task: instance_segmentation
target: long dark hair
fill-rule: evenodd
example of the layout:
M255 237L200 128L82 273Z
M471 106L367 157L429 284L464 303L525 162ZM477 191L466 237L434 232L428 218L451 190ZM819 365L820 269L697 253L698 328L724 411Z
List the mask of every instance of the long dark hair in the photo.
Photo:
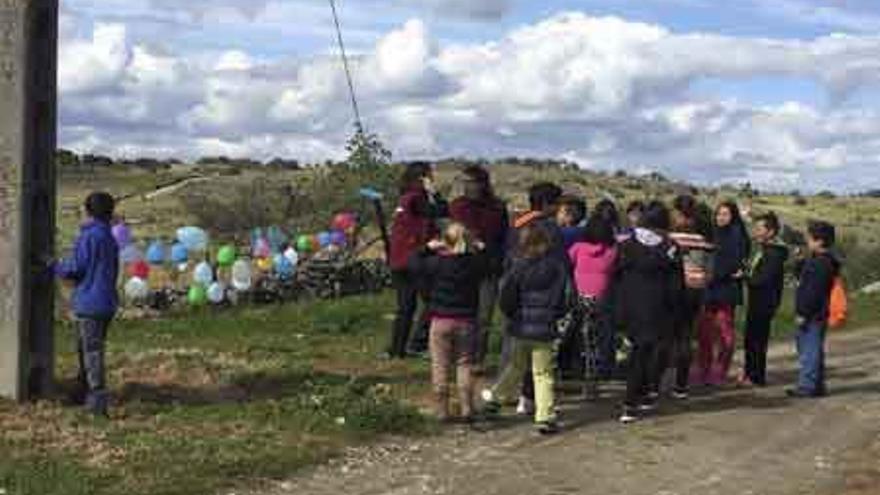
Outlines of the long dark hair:
M586 242L593 244L598 244L610 247L616 244L615 230L613 225L599 215L594 214L590 216L584 232L584 238Z
M429 162L421 161L415 161L407 164L399 183L399 189L401 194L405 193L409 190L415 187L421 187L421 180L432 175L433 169Z
M655 200L648 204L645 210L642 220L642 224L644 228L657 231L668 231L670 227L670 217L669 210L663 202Z
M497 198L493 186L492 186L490 173L483 167L479 165L469 165L462 170L462 174L479 185L481 189L481 199L484 201L495 201Z
M612 228L616 230L620 227L620 215L616 205L612 200L605 199L597 203L594 209L593 216L600 219L606 223L612 226Z
M717 227L717 220L714 222L716 234L728 229L739 234L742 247L748 258L751 252L751 246L748 231L742 218L741 212L735 201L729 200L724 200L716 208L714 213L716 218L718 213L721 209L727 209L731 214L732 219L730 225L725 228Z
M687 194L675 197L672 207L690 221L690 230L701 235L709 241L713 236L714 225L711 217L712 213L710 208L704 203L698 202L694 196Z

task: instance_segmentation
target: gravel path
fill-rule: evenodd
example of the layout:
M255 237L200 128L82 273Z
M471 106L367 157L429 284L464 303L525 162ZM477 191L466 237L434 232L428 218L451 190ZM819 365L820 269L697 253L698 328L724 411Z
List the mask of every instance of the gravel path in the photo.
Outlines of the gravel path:
M353 450L345 457L286 482L260 495L414 495L418 494L483 495L559 495L572 494L681 495L690 494L711 495L840 494L847 485L847 459L859 458L859 449L867 449L880 435L880 378L876 357L880 349L880 329L836 336L829 342L829 398L816 401L791 401L784 396L784 387L794 379L795 364L790 345L776 346L771 353L771 387L760 391L732 389L698 396L683 404L666 401L657 415L636 425L622 426L615 421L621 390L609 390L607 398L588 406L569 397L564 407L565 433L551 438L537 438L528 422L509 420L480 433L455 427L441 437L418 441L391 441L379 446Z

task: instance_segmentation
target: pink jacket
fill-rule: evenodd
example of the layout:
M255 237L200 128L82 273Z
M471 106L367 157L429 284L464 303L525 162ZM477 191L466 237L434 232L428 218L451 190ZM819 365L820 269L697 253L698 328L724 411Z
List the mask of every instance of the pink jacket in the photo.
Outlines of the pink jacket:
M604 296L610 284L614 269L618 248L584 242L575 243L568 252L574 268L574 277L578 291L581 295L599 298Z

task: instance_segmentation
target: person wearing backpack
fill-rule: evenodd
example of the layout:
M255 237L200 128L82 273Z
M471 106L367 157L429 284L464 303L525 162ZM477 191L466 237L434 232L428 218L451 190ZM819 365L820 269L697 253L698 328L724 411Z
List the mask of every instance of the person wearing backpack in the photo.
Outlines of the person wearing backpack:
M673 331L676 309L681 303L683 288L683 269L678 246L666 234L670 226L669 210L663 203L656 201L647 206L642 221L642 226L635 229L632 237L619 246L617 270L619 279L618 296L615 319L623 326L632 345L623 410L620 421L625 424L637 421L640 414L654 410L657 405L652 393L656 388L656 356L658 344L668 338Z
M766 386L766 367L768 344L772 322L782 301L784 286L785 264L789 255L788 247L778 238L781 227L776 215L771 212L756 217L753 226L753 238L757 248L749 264L746 279L748 289L747 316L744 344L745 364L743 373L739 380L741 386Z
M816 221L808 224L807 235L808 258L804 260L796 293L795 309L798 328L796 339L800 369L796 388L787 390L787 396L794 398L817 398L827 395L825 368L825 341L830 311L832 291L840 274L841 264L830 250L834 247L836 235L835 227L828 222Z
M685 289L682 304L677 307L674 330L671 341L664 343L658 356L657 383L661 381L663 375L671 364L675 371L675 385L672 393L673 399L686 400L689 396L689 384L693 354L693 347L692 343L696 319L702 309L706 288L711 278L714 247L706 238L711 235L711 220L702 216L700 205L692 195L681 195L673 200L673 208L671 216L672 230L670 237L680 249L683 263Z

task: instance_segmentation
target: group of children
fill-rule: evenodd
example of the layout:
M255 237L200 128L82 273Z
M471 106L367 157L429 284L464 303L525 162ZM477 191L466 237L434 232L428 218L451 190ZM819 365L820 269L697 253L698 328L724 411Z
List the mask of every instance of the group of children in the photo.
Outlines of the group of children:
M675 198L670 207L659 201L630 203L623 222L613 201L603 200L588 214L586 202L549 183L535 184L529 191L530 210L509 222L505 204L494 195L487 170L474 165L463 170L464 193L449 206L435 190L431 166L415 162L405 172L392 232L392 266L399 304L387 357L400 358L424 351L426 340L432 361L432 380L438 418L449 421L452 373L456 367L461 418L470 421L477 415L477 394L482 402L479 413L491 417L519 397L518 412L533 413L540 433L549 435L559 430L554 392L558 369L583 376L588 400L598 397L600 383L616 376L619 332L630 345L624 367L626 390L620 421L629 424L657 407L665 374L674 373L671 398L687 400L691 386L717 387L728 382L735 348L737 307L747 305L744 370L735 382L740 386L765 386L770 326L782 301L789 250L780 239L781 221L771 212L751 219L751 236L736 202L722 202L713 211L689 194ZM807 254L797 261L799 280L796 296L800 373L797 386L787 392L791 398L825 396L824 345L832 289L841 267L831 250L835 242L835 227L825 222L811 222L807 230ZM497 306L505 316L500 372L494 382L476 394L485 370L492 311ZM421 298L427 306L422 318L416 318L416 306ZM418 329L412 340L408 337L415 322Z
M449 419L452 375L455 369L462 418L473 419L477 413L477 389L484 377L494 309L499 307L505 318L500 374L481 394L482 413L493 415L519 398L519 412L533 412L541 434L558 432L554 391L558 368L584 376L586 398L597 398L600 383L617 374L618 333L624 334L630 344L622 421L631 422L657 407L663 376L671 369L676 377L671 397L684 401L692 385L719 386L727 381L735 346L735 311L744 303L743 286L748 295L745 341L745 368L737 383L744 386L766 385L766 355L771 324L782 301L788 248L779 240L780 222L772 212L753 219L751 237L735 202L723 202L713 212L690 195L675 198L671 209L660 201L630 203L623 222L613 201L600 201L588 215L586 203L547 182L529 189L530 210L510 222L505 204L494 194L488 171L476 165L462 170L463 194L449 205L435 190L431 164L419 162L408 165L402 179L400 203L393 217L389 263L397 296L397 309L387 358L401 358L430 349L433 386L439 419ZM84 203L85 217L72 257L50 264L51 272L75 285L72 304L78 322L79 388L74 398L96 415L106 416L108 404L104 365L104 341L118 305L119 248L111 230L115 200L106 193L92 193ZM799 261L799 282L796 294L797 342L801 370L797 387L788 392L793 397L825 396L824 344L832 289L842 267L832 252L836 229L826 222L812 222L807 230L808 255ZM695 330L698 342L696 359L691 359ZM416 319L420 300L427 309Z

